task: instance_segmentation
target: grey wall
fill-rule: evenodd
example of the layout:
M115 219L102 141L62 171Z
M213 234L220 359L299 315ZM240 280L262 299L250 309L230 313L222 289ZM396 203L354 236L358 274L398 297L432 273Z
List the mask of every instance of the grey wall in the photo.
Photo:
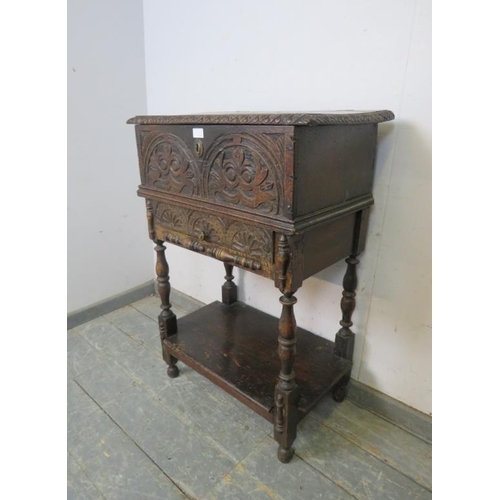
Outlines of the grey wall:
M130 116L146 112L146 100L142 0L71 0L68 5L68 312L73 311L141 284L153 278L152 248L147 235L143 200L135 196L139 178L134 140L133 127L124 123Z
M158 114L248 110L261 111L283 110L390 109L396 113L396 122L381 125L374 191L376 203L371 215L367 249L361 257L358 302L353 328L357 335L353 374L354 378L424 412L431 413L431 4L430 0L331 1L255 0L251 2L178 0L144 0L148 113ZM307 280L297 295L296 317L299 325L333 340L340 318L341 284L345 266L342 262ZM224 275L223 264L172 246L168 246L172 286L206 303L219 298ZM279 315L279 294L272 282L240 270L236 278L242 300L271 314Z

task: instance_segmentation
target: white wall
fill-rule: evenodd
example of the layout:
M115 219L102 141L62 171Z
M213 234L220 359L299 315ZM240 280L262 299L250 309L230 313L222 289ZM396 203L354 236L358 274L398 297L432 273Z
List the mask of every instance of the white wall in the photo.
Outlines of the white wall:
M255 0L251 2L178 0L144 0L148 114L162 114L244 110L265 111L279 110L390 109L396 113L397 121L379 126L380 133L374 190L376 204L371 214L367 250L362 254L358 299L353 330L357 333L353 377L424 412L431 413L431 87L430 44L431 0L325 1ZM296 316L299 325L332 340L339 327L341 286L345 265L340 263L307 280L297 294ZM172 286L207 303L219 298L224 273L222 264L169 245ZM241 300L276 316L280 314L279 293L271 281L237 270L237 281Z
M124 124L132 115L146 112L146 96L142 1L96 0L73 0L68 3L68 311L70 312L127 290L150 280L154 274L152 266L152 247L148 238L143 200L136 197L135 192L140 181L132 126ZM61 138L54 137L54 148Z

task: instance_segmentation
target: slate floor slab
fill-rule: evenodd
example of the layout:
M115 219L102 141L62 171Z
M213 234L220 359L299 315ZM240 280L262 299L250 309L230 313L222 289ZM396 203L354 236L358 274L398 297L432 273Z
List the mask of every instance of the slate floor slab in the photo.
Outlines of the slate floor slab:
M190 368L179 362L180 376L176 379L168 379L161 353L156 321L159 311L159 299L151 296L68 331L68 495L69 499L205 499L209 500L369 499L431 499L431 445L347 400L340 404L327 397L301 422L295 446L296 455L289 464L283 465L277 459L271 424ZM179 318L203 305L182 294L172 292L173 310Z

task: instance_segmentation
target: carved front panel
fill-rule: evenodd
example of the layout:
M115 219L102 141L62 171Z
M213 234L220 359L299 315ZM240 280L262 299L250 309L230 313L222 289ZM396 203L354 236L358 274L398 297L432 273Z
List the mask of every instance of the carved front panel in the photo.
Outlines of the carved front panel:
M145 132L142 138L143 142L142 147L143 152L144 172L145 181L147 185L164 190L168 192L190 196L199 196L201 180L194 156L186 144L176 135L165 132Z
M280 151L283 147L284 135L277 136L261 134L257 135L247 134L228 134L218 138L211 147L205 164L207 196L219 203L255 210L264 214L280 214L281 184Z
M243 223L227 218L204 213L200 211L159 202L153 203L154 223L157 234L161 237L171 236L171 241L182 246L182 235L189 236L191 242L197 242L197 251L219 258L214 249L219 248L225 249L228 254L248 258L249 265L239 266L249 268L263 274L270 272L273 259L273 245L272 232L253 225ZM237 261L234 265L239 265Z
M283 190L284 180L286 134L271 127L260 127L255 131L241 127L239 132L232 133L232 127L203 127L204 137L194 139L192 126L158 126L156 127L139 127L137 134L141 167L141 180L143 185L172 194L199 200L206 200L216 204L268 216L283 217L285 195Z

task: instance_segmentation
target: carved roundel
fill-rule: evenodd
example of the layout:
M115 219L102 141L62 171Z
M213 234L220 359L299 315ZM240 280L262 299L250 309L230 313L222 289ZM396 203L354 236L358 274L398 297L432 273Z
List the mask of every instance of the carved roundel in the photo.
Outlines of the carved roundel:
M248 134L230 134L219 137L207 153L207 167L205 175L205 183L208 197L220 203L236 205L242 208L253 209L265 214L278 214L280 210L280 192L279 161L274 152L271 144L267 144L264 138Z
M173 134L161 132L146 138L144 159L146 174L146 184L178 194L199 196L200 192L199 181L194 156L184 142L178 137Z

